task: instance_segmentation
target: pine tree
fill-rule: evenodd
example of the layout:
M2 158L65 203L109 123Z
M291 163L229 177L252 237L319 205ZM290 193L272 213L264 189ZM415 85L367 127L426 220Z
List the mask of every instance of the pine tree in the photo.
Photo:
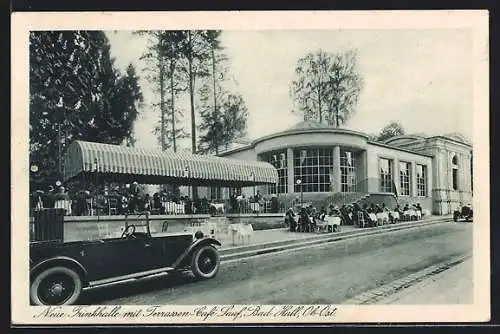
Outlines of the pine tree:
M63 166L60 158L68 144L75 139L103 142L114 144L133 143L133 124L139 114L143 97L134 68L130 65L123 76L114 68L113 60L110 56L110 44L103 31L32 31L30 35L30 163L38 166L38 179L43 183L52 183L61 176Z
M201 123L199 127L201 131L198 143L200 153L214 153L218 155L221 148L227 148L228 144L236 139L244 136L246 131L248 112L243 99L239 94L230 93L224 89L224 85L229 75L229 70L227 65L228 59L218 43L213 43L211 53L212 72L210 77L201 88L199 92L201 105L200 113L201 119Z

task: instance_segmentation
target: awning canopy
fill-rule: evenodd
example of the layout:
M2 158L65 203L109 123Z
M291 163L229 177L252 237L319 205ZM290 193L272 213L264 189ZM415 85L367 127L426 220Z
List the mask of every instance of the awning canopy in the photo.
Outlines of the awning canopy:
M212 185L227 186L249 186L263 184L272 184L278 182L277 170L270 164L265 162L247 161L211 156L197 155L186 153L172 153L149 149L135 148L106 144L82 141L75 141L70 144L64 157L64 180L66 181L82 174L88 177L101 177L113 182L131 182L136 181L143 184L167 184L208 186Z

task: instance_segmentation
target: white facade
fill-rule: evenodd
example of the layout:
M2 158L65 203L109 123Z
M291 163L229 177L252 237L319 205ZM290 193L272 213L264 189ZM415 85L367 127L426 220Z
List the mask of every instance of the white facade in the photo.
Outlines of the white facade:
M471 167L472 145L457 135L427 137L421 136L403 136L391 138L383 143L371 141L367 134L348 130L326 127L313 122L303 122L288 130L260 138L245 146L221 153L220 156L250 161L266 161L274 164L281 178L277 185L268 187L256 187L264 194L276 193L279 197L297 197L297 193L311 200L321 200L336 194L348 193L370 194L395 192L398 196L398 202L413 204L418 203L435 214L449 214L461 203L472 202L472 182ZM247 196L251 196L255 189L242 189ZM299 178L301 183L297 184Z

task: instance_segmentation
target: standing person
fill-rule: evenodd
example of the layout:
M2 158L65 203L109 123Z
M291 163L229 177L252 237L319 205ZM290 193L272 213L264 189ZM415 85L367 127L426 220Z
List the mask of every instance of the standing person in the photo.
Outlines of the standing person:
M422 208L420 204L421 203L417 203L415 207L416 207L416 210L420 211L421 216L422 214Z
M71 200L64 186L60 186L58 189L58 193L53 196L54 202L54 207L65 209L65 214L67 215L71 215L72 211L71 202Z
M36 190L32 197L32 208L36 210L40 210L44 208L43 200L44 192L41 190Z
M75 211L75 215L80 216L87 216L88 214L88 204L86 195L84 191L82 190L81 190L77 193Z
M44 208L54 208L55 203L54 194L54 188L52 185L48 185L48 190L43 199L43 204Z
M240 213L242 208L242 205L243 197L241 193L237 193L239 194L236 197L237 208L236 212Z
M237 212L236 207L237 206L236 199L236 195L234 190L233 189L230 193L230 212L235 213Z
M145 196L143 191L139 186L137 182L133 182L131 189L131 198L129 201L129 205L131 205L134 212L141 211L141 209L145 209L144 208L145 203L144 202Z
M279 204L277 196L274 193L271 198L271 213L278 213L279 209Z

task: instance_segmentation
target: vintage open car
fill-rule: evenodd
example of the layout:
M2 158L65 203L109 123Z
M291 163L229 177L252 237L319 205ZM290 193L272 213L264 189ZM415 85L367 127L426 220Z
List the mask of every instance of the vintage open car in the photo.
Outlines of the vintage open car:
M139 223L126 220L124 229L121 237L89 241L64 242L60 240L35 242L30 243L30 295L31 303L35 305L70 305L78 302L84 290L95 287L148 277L170 272L190 270L197 277L203 279L210 279L216 276L220 265L220 258L217 248L221 243L215 239L204 235L202 231L178 233L150 233L149 215L145 214L146 219ZM140 226L144 230L139 232Z
M464 220L468 222L473 220L473 211L472 207L469 203L468 205L462 205L453 212L453 220L456 222L460 220Z

